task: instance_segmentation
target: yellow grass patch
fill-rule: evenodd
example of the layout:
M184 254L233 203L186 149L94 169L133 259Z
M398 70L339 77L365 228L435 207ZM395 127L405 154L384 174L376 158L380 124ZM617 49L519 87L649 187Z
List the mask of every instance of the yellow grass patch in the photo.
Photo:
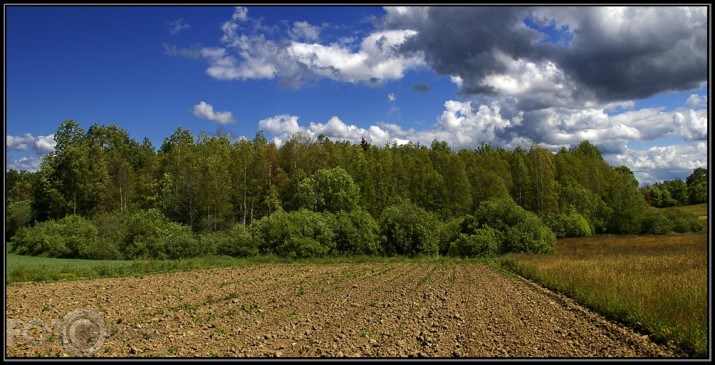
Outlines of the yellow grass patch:
M707 234L691 234L686 235L652 236L599 236L581 239L564 239L557 241L555 253L538 255L522 254L511 254L506 257L507 264L520 274L573 297L584 304L612 318L622 321L663 341L671 341L696 356L707 356Z

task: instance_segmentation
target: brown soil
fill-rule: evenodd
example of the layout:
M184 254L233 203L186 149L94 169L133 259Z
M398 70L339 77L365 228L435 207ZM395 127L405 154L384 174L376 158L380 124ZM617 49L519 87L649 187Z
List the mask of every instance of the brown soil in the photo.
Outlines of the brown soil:
M64 345L53 322L78 308L87 308L103 315L107 336L94 357L475 357L681 357L679 351L659 345L623 326L606 320L569 300L518 277L504 276L483 265L467 264L366 263L362 264L270 264L124 278L37 284L29 283L11 284L6 289L6 318L16 322L19 333L6 348L6 357L73 356ZM43 331L39 321L49 324L51 338Z

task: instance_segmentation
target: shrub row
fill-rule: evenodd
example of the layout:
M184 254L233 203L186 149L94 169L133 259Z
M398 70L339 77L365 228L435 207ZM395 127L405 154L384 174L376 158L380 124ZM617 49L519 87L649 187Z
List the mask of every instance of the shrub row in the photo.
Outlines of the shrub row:
M689 212L677 209L666 209L648 208L645 213L641 221L641 233L648 234L663 235L661 234L700 232L703 230L703 225L698 219L697 215Z
M544 253L553 251L556 237L583 237L591 235L592 230L586 219L577 212L540 217L522 208L510 199L483 201L473 213L442 224L434 215L407 201L384 209L377 222L368 212L360 210L321 213L305 210L287 212L280 210L255 222L249 227L238 224L225 231L195 234L188 227L171 221L157 210L104 213L94 217L91 221L77 215L70 215L60 220L41 222L32 227L20 227L12 238L14 250L21 254L68 258L103 259L179 259L211 254L244 257L267 254L293 258L323 257L327 256L380 255L429 256L439 254L465 257L484 256L495 256L509 252ZM681 211L650 209L641 222L643 233L658 234L696 232L703 228L697 218Z
M32 227L21 227L13 237L13 248L18 254L39 255L62 258L105 259L118 259L122 258L133 259L176 259L193 257L207 253L189 227L170 221L157 210L148 210L119 213L103 213L91 221L77 215L71 215L56 221L52 220L38 223Z

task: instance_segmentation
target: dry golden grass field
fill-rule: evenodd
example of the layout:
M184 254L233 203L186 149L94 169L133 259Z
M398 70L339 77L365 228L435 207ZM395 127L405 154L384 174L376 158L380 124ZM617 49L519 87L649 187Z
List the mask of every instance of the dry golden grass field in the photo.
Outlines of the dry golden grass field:
M582 304L610 317L650 334L657 340L675 343L696 357L707 356L708 324L708 234L689 234L661 236L600 236L578 239L563 239L558 241L555 253L543 255L509 254L503 263L519 274L576 299Z

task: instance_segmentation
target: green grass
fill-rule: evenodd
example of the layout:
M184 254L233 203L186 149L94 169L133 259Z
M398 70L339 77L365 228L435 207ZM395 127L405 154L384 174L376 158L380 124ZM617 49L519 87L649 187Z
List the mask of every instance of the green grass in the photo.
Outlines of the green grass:
M252 258L236 258L225 256L208 256L178 260L143 260L139 261L64 259L6 254L6 283L23 282L35 282L92 279L101 278L135 276L150 274L234 266L242 266L252 264L284 262L283 259L272 256L260 256Z
M664 209L672 209L686 211L691 213L697 215L699 220L703 221L707 221L708 211L708 203L703 203L699 204L684 206L679 206L675 207L663 208Z
M479 259L463 259L446 257L422 257L410 258L401 256L391 257L358 256L352 257L335 257L300 259L292 259L269 255L265 255L247 258L237 258L226 256L206 256L188 259L176 260L147 260L141 261L64 259L18 255L10 252L8 247L6 253L6 283L23 282L33 282L77 280L115 277L138 276L149 274L223 267L229 267L271 263L276 264L319 264L425 262L443 264L474 261Z
M503 267L571 297L611 319L617 320L635 329L648 334L657 341L674 343L690 355L696 357L707 357L708 330L708 265L708 242L706 234L662 236L599 236L582 239L565 239L557 241L555 253L539 255L521 254L510 254L498 261Z

